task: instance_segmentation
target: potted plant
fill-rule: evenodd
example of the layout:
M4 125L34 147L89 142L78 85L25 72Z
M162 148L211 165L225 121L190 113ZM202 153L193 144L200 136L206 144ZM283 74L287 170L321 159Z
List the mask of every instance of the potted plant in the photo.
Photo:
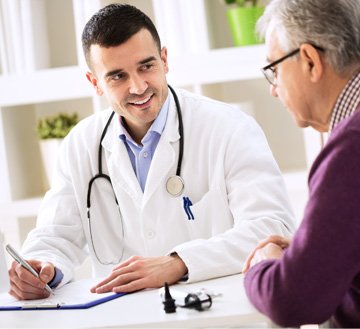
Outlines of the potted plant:
M257 38L255 28L256 22L263 13L265 7L261 0L223 0L229 7L227 11L227 18L232 35L233 41L235 46L241 46L255 44L263 42Z
M41 154L43 162L48 185L51 186L52 176L55 165L60 144L63 139L69 132L79 121L77 113L71 114L58 113L60 114L52 116L39 119L36 131L39 139L40 149Z

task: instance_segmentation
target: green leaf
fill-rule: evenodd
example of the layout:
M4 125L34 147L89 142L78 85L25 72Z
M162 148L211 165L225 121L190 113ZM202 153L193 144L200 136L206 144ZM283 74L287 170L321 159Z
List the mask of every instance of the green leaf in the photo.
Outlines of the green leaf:
M36 131L39 138L40 139L60 138L64 138L69 132L79 121L77 113L72 114L72 115L60 113L59 115L44 118L39 120Z

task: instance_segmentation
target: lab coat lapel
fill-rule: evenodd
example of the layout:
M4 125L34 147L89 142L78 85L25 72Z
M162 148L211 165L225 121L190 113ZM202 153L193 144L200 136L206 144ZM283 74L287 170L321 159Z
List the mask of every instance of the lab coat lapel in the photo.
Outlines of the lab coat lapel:
M171 98L167 120L165 127L158 144L152 160L145 187L143 202L144 207L156 190L161 189L165 189L165 185L167 178L171 175L175 175L175 171L171 171L177 162L178 156L178 146L180 137L178 129L178 121L176 107L173 98Z
M127 150L123 142L119 138L120 131L119 130L119 119L118 115L115 115L106 135L105 136L102 143L105 153L106 162L113 187L115 192L122 188L137 204L141 204L141 201L143 194L139 183L134 172ZM106 170L106 165L104 171Z

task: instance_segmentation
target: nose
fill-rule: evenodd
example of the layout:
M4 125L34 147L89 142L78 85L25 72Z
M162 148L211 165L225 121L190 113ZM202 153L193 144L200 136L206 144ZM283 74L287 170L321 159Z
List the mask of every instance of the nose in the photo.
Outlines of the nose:
M148 86L147 82L138 75L134 75L130 78L129 93L132 94L140 95L144 93L148 87Z
M271 96L276 97L278 97L277 90L277 86L272 84L270 86L270 92Z

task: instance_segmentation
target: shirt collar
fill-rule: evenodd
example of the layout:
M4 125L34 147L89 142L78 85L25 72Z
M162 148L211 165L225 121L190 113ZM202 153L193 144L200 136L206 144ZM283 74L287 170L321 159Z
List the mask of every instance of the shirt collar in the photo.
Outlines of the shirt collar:
M166 122L169 109L170 99L170 98L169 94L163 105L158 115L152 124L145 136L143 137L142 142L146 142L151 136L152 133L156 133L159 135L161 135L165 127ZM129 134L126 129L124 125L124 122L122 117L120 117L120 126L119 133L120 131L119 137L124 141L130 141L135 144L136 144L132 137Z
M331 116L329 128L330 133L336 125L344 119L352 115L355 111L357 107L360 102L360 72L359 72L353 76L346 85L342 91L336 103Z

